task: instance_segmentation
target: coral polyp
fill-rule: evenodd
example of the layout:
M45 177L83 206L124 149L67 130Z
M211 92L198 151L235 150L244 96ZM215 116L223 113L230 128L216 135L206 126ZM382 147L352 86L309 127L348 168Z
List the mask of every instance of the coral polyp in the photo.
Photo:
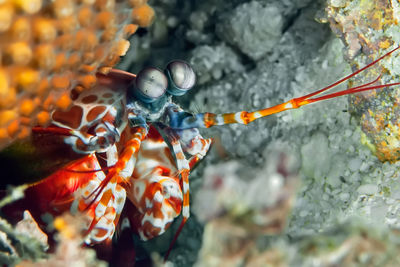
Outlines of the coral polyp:
M49 112L55 108L67 109L71 103L68 90L77 85L82 90L92 87L96 80L95 73L100 71L105 72L119 61L120 56L124 55L129 47L129 43L126 39L140 27L146 27L151 23L154 17L154 10L143 1L85 0L86 1L68 0L44 1L40 0L7 0L1 2L0 7L0 149L17 138L23 138L29 135L31 127L36 124L45 125L49 122Z

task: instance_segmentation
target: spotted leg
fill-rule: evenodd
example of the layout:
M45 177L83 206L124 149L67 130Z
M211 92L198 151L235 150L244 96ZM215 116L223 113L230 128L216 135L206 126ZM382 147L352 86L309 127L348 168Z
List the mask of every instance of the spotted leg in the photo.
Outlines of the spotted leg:
M175 218L180 215L182 204L182 192L179 184L179 180L177 177L173 177L169 171L160 166L155 166L151 172L144 176L142 175L132 181L130 188L127 189L127 193L128 197L137 208L140 213L131 224L134 225L141 239L145 241L151 239L164 233L169 227Z
M185 156L183 151L179 140L179 136L176 132L171 129L166 128L165 132L166 131L169 143L170 143L174 154L176 159L176 163L179 173L181 177L182 185L183 200L182 207L182 221L175 235L165 256L165 259L167 259L171 250L177 239L184 225L188 219L190 215L189 198L189 178L190 168L189 163Z
M168 146L160 134L154 127L150 127L149 135L142 143L135 169L129 184L125 187L127 192L127 196L134 205L138 212L131 212L128 217L131 223L137 231L142 240L147 240L157 236L165 232L173 221L181 212L183 198L175 161Z
M116 179L111 179L110 181L100 193L100 194L96 200L95 197L92 193L99 187L106 177L97 160L93 165L95 171L97 170L94 179L89 180L86 184L82 185L74 194L74 201L71 206L71 212L74 213L80 212L86 215L87 221L87 236L85 241L87 244L100 242L111 239L115 231L124 203L125 203L126 193L122 186L116 183ZM118 153L114 144L107 152L107 165L112 166L118 159Z
M133 133L130 139L125 143L124 148L119 158L115 146L107 151L107 163L110 168L108 174L96 180L91 180L86 186L81 188L81 192L82 198L77 199L74 209L86 213L90 219L88 226L88 234L87 243L100 242L106 239L110 239L113 235L125 201L126 192L122 185L127 182L132 174L135 165L137 153L140 147L141 142L145 137L148 130L144 127L139 127L132 129Z
M141 143L147 131L145 128L140 128L132 129L134 133L124 145L124 148L119 158L115 145L107 151L107 165L110 167L107 176L102 171L97 174L96 179L92 179L85 185L81 187L79 192L76 191L75 200L72 206L71 210L75 212L79 211L87 215L87 231L88 235L85 242L89 244L111 239L115 231L125 200L126 192L122 185L129 184L128 180L132 174L135 165L137 153L140 147ZM98 163L94 168L100 171L101 167Z

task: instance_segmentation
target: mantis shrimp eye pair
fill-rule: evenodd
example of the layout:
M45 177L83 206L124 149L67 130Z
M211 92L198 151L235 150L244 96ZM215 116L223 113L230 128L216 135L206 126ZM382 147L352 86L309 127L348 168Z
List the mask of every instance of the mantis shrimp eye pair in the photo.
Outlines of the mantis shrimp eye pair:
M146 103L152 103L164 96L166 92L175 96L181 96L191 89L194 85L196 80L194 70L185 62L176 60L169 63L163 72L157 68L149 67L144 69L137 74L136 81L133 85L133 92L137 98Z

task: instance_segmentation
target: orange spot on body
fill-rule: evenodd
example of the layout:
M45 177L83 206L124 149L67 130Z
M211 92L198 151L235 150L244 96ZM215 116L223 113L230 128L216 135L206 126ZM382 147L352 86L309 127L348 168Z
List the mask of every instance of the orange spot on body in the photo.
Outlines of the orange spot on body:
M182 199L174 197L171 197L167 199L167 200L172 208L173 208L176 214L177 215L181 213L182 207Z
M236 122L235 117L235 113L231 113L229 114L224 114L223 119L224 119L224 123L228 124L229 123L234 123ZM215 116L212 117L212 121L214 124L215 118Z
M141 227L143 232L146 237L150 239L151 238L158 236L160 234L161 230L160 228L156 227L148 221L145 221Z
M68 126L73 129L77 129L80 126L83 113L83 109L81 107L77 106L72 106L69 110L65 111L56 110L52 115L52 119L67 126Z
M100 203L105 206L107 206L108 203L113 195L111 189L107 190L103 193L102 199L101 197Z
M93 103L99 98L95 95L89 95L82 98L82 103L87 104Z
M183 153L182 152L178 152L176 155L176 158L179 160L184 160L185 158Z
M83 194L84 197L88 197L90 193L88 190L85 190Z
M114 95L111 93L105 93L101 96L104 98L110 98Z
M100 240L104 239L104 237L106 237L109 233L107 229L100 228L96 228L96 232L95 237Z
M113 124L115 120L115 116L110 113L111 112L109 112L105 114L102 120L105 121L109 122L109 123Z
M161 202L157 202L153 201L153 208L151 210L154 218L158 219L162 219L164 218L164 214L163 214L161 206L162 206L162 203Z
M106 109L106 107L104 106L97 106L93 108L88 112L86 119L89 123L90 122L100 117L100 116Z
M84 211L87 207L88 206L82 199L80 202L79 200L78 209L80 211Z
M189 203L189 192L186 192L183 197L183 203Z
M0 111L0 127L7 126L10 122L18 117L18 115L15 110L3 110L5 111Z
M71 89L70 96L71 100L75 101L76 100L79 98L80 93L75 87L72 91Z
M240 116L244 124L248 124L250 122L250 118L255 116L251 116L248 112L244 111L240 113Z

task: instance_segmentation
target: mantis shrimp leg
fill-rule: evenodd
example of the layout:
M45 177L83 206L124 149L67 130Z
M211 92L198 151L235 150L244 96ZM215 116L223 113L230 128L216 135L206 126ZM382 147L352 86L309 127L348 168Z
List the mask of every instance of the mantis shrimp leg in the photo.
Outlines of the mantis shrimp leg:
M88 244L101 242L105 240L111 240L114 233L125 202L126 196L125 190L117 183L115 178L111 179L110 181L100 193L97 198L91 193L98 188L106 177L103 171L98 171L94 179L89 180L88 183L80 187L75 193L75 199L71 206L71 212L74 213L80 212L86 215L88 220L87 231L87 237L85 241ZM109 167L116 163L118 159L117 149L114 144L107 152L107 164ZM96 159L95 169L102 170Z
M133 129L134 133L125 146L119 158L115 145L111 146L107 152L107 162L109 170L106 176L105 174L96 176L97 179L92 179L85 185L80 187L80 191L77 195L82 195L82 198L76 197L71 209L73 212L79 211L85 213L88 217L90 222L87 228L88 237L86 240L87 243L98 242L112 238L126 199L126 192L122 185L127 183L133 172L138 151L142 141L146 136L148 130L144 127L138 127ZM101 170L100 164L96 167Z
M137 158L137 154L140 148L142 142L146 136L148 131L146 127L139 126L130 130L133 131L132 137L125 143L122 152L119 158L113 166L109 170L108 174L98 187L91 193L96 195L94 200L98 198L109 182L114 181L119 184L128 183L131 176L134 170Z
M166 131L168 140L171 145L174 154L176 159L176 163L179 173L181 177L182 185L183 200L182 207L182 220L180 225L176 233L164 258L167 259L183 227L190 216L189 197L189 180L190 168L188 160L186 158L181 145L179 141L180 137L173 129L167 128Z

